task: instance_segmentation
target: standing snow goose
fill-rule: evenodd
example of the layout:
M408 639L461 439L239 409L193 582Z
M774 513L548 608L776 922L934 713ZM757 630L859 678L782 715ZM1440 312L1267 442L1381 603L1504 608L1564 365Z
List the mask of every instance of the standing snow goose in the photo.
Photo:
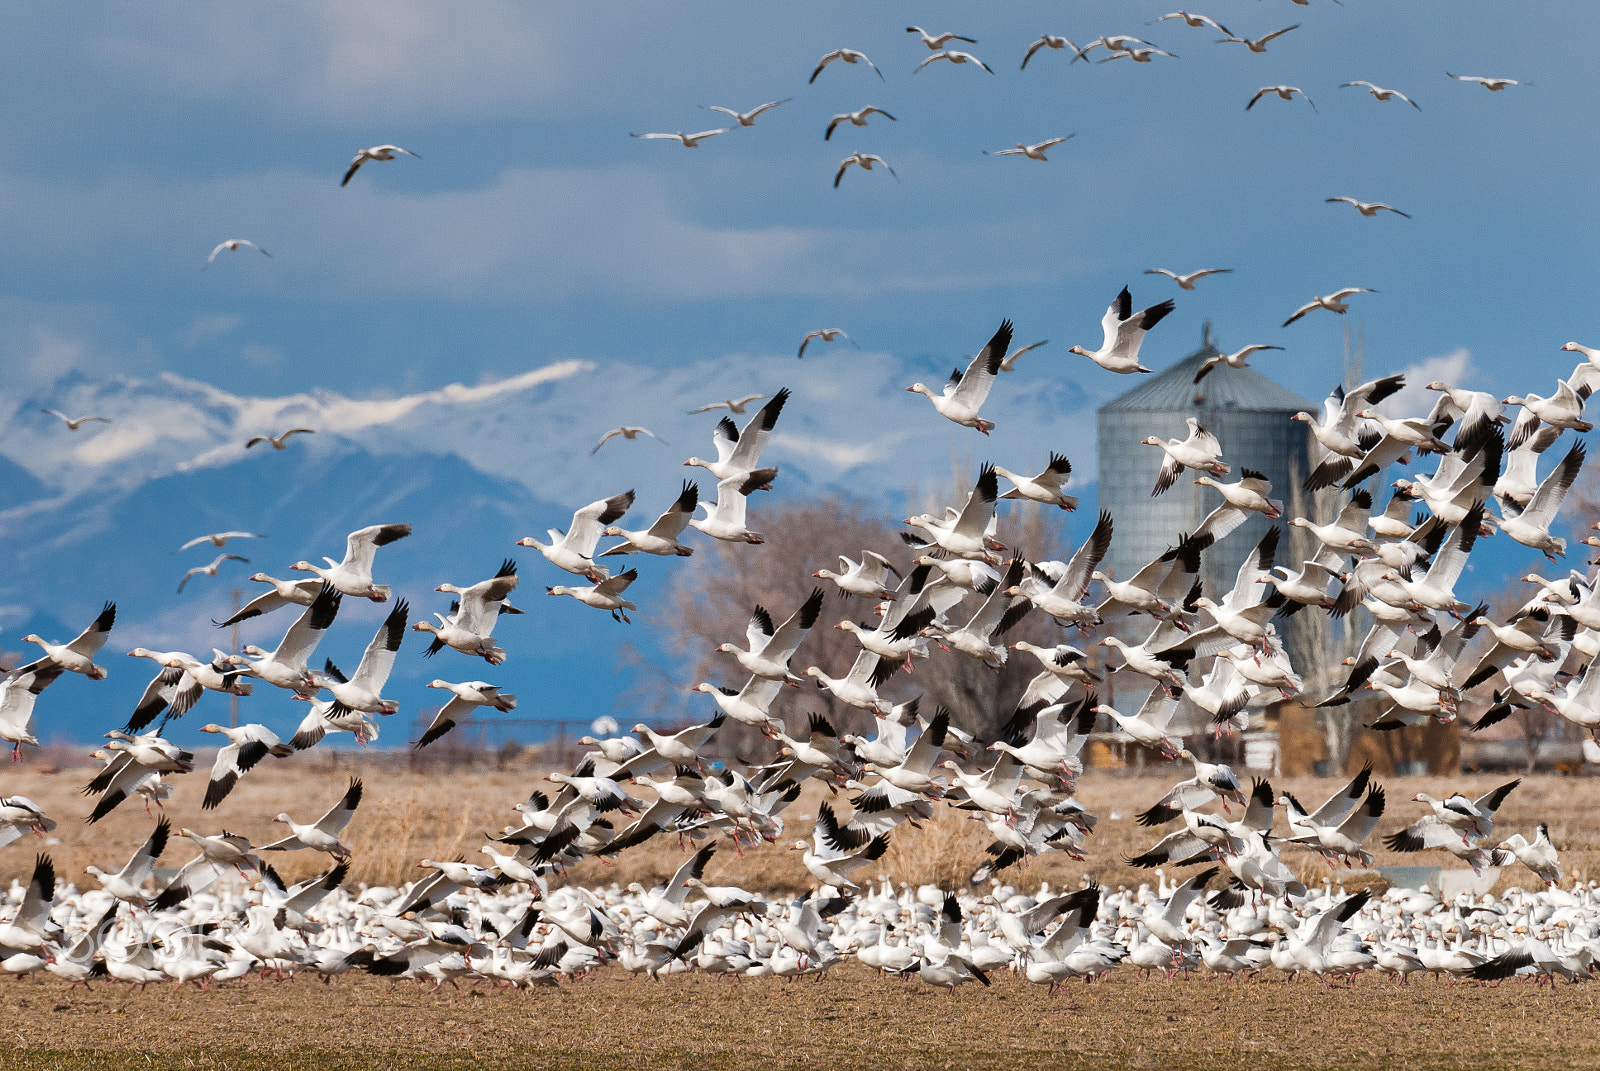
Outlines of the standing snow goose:
M555 529L548 529L550 544L545 544L530 536L517 540L517 545L536 548L553 564L565 571L597 581L603 580L610 575L608 570L593 561L595 549L605 527L625 515L634 502L634 491L629 491L590 503L575 512L568 530L564 533Z
M1187 417L1186 422L1189 434L1185 440L1163 439L1153 436L1142 440L1142 444L1161 447L1168 456L1158 473L1152 496L1160 495L1174 484L1183 467L1226 475L1230 470L1220 459L1221 445L1214 435L1202 428L1194 417Z
M21 761L21 745L40 746L32 728L33 713L38 695L63 672L59 666L47 665L18 673L0 682L0 740L12 742L11 758L13 762ZM4 820L0 820L0 845L6 842Z
M399 711L399 701L383 699L380 693L390 674L406 630L409 603L402 598L390 612L367 647L354 675L348 679L330 659L326 660L325 673L311 673L314 683L333 694L336 701L334 711L355 710L363 713L391 715Z
M1298 28L1300 24L1295 24L1275 31L1256 39L1242 38L1229 34L1215 43L1242 43L1253 53L1265 53L1267 44L1273 40Z
M325 555L326 569L301 560L290 566L292 570L313 573L342 593L356 597L363 597L375 602L387 601L392 593L390 587L373 583L372 570L377 549L410 535L413 527L407 523L371 525L347 535L347 547L344 559L337 563Z
M1154 371L1139 364L1138 355L1145 334L1174 310L1175 305L1171 298L1137 312L1133 310L1130 290L1125 286L1110 305L1102 319L1103 341L1100 350L1091 352L1080 346L1073 346L1069 352L1088 357L1104 369L1123 374Z
M820 569L812 574L813 577L831 580L839 589L841 597L854 596L875 599L892 599L895 592L885 584L890 573L899 579L900 575L890 561L882 555L872 551L862 551L863 557L859 564L843 556L838 559L843 573L836 573L827 569Z
M1254 104L1269 94L1276 95L1279 99L1290 102L1296 93L1316 110L1315 105L1300 87L1285 85L1274 85L1260 88L1246 105L1246 111L1251 110Z
M19 795L0 797L0 848L22 837L24 832L32 832L41 838L56 828L57 823L47 817L39 805L27 797Z
M218 751L201 809L213 809L225 799L239 780L263 758L268 755L283 758L293 754L294 749L282 743L279 737L264 725L249 724L228 728L213 723L200 728L201 732L225 735L230 742Z
M775 629L770 615L760 604L755 607L747 628L747 650L732 643L724 643L715 648L716 652L731 653L745 670L755 676L771 680L800 682L789 669L788 663L807 633L814 625L821 609L823 598L822 589L816 588L797 611Z
M1113 535L1113 522L1109 512L1102 510L1089 537L1074 554L1053 586L1035 576L1026 576L1018 583L1005 590L1005 594L1024 596L1037 608L1063 624L1088 624L1098 620L1095 608L1086 601L1093 574L1109 548Z
M809 79L807 83L814 83L818 77L827 66L835 61L840 61L852 65L863 62L883 79L881 72L865 54L857 50L846 48L840 48L824 55L819 62Z
M927 515L906 518L904 523L921 528L929 534L929 544L958 557L993 562L991 552L1005 549L990 533L995 519L995 506L998 496L998 475L993 466L985 464L961 509L951 521L943 522Z
M994 423L979 417L978 412L990 391L1011 343L1013 333L1012 322L1007 318L964 372L956 368L938 396L920 381L905 389L926 396L941 415L960 425L973 428L986 435L995 427Z
M631 623L626 611L639 609L636 605L622 597L622 593L637 579L637 569L631 569L608 578L593 586L569 586L561 585L545 588L549 595L568 595L589 606L609 611L614 620L624 623Z
M1420 110L1418 106L1406 95L1396 90L1386 89L1364 80L1359 80L1341 84L1338 88L1345 88L1358 87L1366 89L1372 97L1381 102L1386 102L1397 99L1409 104L1415 109Z
M849 672L842 678L831 678L817 666L809 666L804 674L816 679L820 688L824 688L842 702L859 709L887 713L892 709L892 704L878 697L877 688L888 680L899 669L899 664L885 660L873 652L863 649L857 656Z
M289 429L278 435L256 435L246 441L245 446L248 449L259 443L269 443L274 449L280 451L286 449L288 440L293 434L315 434L315 429L298 427Z
M83 424L90 422L103 422L108 424L112 422L109 418L98 416L87 416L76 418L70 418L58 411L42 407L41 412L58 418L67 426L70 431L78 431Z
M1563 874L1555 847L1549 837L1548 823L1541 822L1537 824L1535 837L1531 842L1519 833L1502 842L1499 848L1509 851L1524 865L1552 888L1561 881Z
M796 841L789 849L803 852L802 861L807 870L820 882L842 889L859 890L859 886L850 878L849 874L881 858L888 848L889 837L887 833L872 837L841 827L829 805L825 802L820 805L812 842Z
M1053 138L1034 144L1017 143L1015 148L995 151L984 150L984 155L1005 156L1022 156L1028 159L1043 162L1048 162L1045 153L1051 148L1072 138L1074 134Z
M360 168L369 161L391 161L396 159L396 153L421 158L415 153L395 145L386 144L360 150L353 159L341 182L341 187L346 186Z
M131 903L141 907L145 906L144 885L150 878L154 868L165 848L170 835L170 823L162 817L152 833L135 851L126 864L117 873L107 873L92 865L86 867L85 872L97 879L102 889L117 900Z
M1350 196L1340 196L1325 198L1325 203L1346 203L1352 206L1364 217L1373 218L1379 210L1387 211L1404 218L1410 219L1409 214L1383 202L1364 202Z
M717 460L713 463L694 456L685 461L683 465L703 467L719 480L746 475L757 468L762 453L770 438L774 427L791 393L788 388L782 388L740 430L728 417L720 420L713 434L713 443L717 450Z
M918 73L922 69L937 61L943 60L957 66L964 65L970 63L976 65L992 75L994 71L973 54L958 50L940 50L931 55L918 64L912 74Z
M92 624L70 643L62 645L52 644L31 633L22 637L22 641L36 644L44 650L44 656L19 668L18 675L49 669L83 674L92 680L105 680L107 671L94 663L94 657L103 646L115 622L116 606L115 602L107 602Z
M351 778L348 789L338 802L314 823L307 825L297 824L287 813L278 815L271 821L285 824L291 831L289 836L262 847L258 851L290 851L306 849L324 852L342 861L350 857L350 850L339 841L339 836L350 821L362 798L363 786L359 778Z
M1343 314L1349 311L1344 299L1358 293L1377 293L1370 288L1347 287L1325 296L1315 296L1312 300L1295 311L1281 326L1286 327L1290 325L1316 309L1325 309L1332 312Z
M1077 509L1078 501L1076 497L1064 494L1063 489L1071 475L1071 462L1064 456L1051 451L1047 466L1039 475L1032 477L1023 476L998 466L994 466L995 473L1014 483L1013 488L1001 494L1000 498L1016 500L1026 500L1059 507L1069 511Z
M1268 350L1284 350L1281 346L1258 344L1252 344L1232 353L1225 354L1219 353L1207 358L1196 372L1193 382L1198 385L1214 368L1223 365L1233 369L1241 369L1250 367L1246 359L1253 353Z
M1195 283L1202 278L1217 274L1233 273L1233 269L1220 269L1208 268L1185 274L1177 273L1167 269L1148 269L1143 273L1163 275L1172 279L1181 289L1191 291L1195 289Z
M866 106L856 111L836 114L831 119L825 133L825 141L830 140L832 134L839 125L847 122L857 127L866 127L868 117L874 114L881 115L891 121L897 121L894 116L881 109L874 106Z
M842 160L837 168L833 184L834 189L839 188L843 177L849 168L853 166L858 166L864 171L871 171L875 165L882 165L898 182L898 176L892 167L879 155L858 152Z
M1517 542L1540 551L1553 562L1565 555L1566 539L1551 535L1550 528L1555 521L1564 500L1585 460L1585 449L1582 442L1574 444L1560 463L1543 480L1525 509L1516 513L1506 512L1499 524L1500 530Z
M230 661L242 668L245 673L309 698L318 690L308 667L308 662L327 629L337 617L343 595L329 583L324 583L317 597L288 630L277 648L270 653L255 645L244 646L241 655L230 656Z
M602 535L621 538L625 541L597 554L596 558L617 554L645 553L661 556L692 556L693 549L678 541L699 501L699 489L696 483L685 480L680 494L670 507L644 531L629 531L613 525L605 528Z
M779 470L775 467L754 470L718 481L716 507L700 502L700 507L706 510L706 518L690 518L689 525L712 537L726 542L760 544L766 541L763 536L747 528L747 512L748 496L771 483Z
M427 687L450 691L454 695L437 713L415 746L421 748L440 738L477 708L489 705L502 712L509 712L517 706L517 695L499 692L498 687L481 681L453 683L438 679L430 682Z
M1447 77L1456 80L1466 82L1475 82L1491 92L1498 92L1510 86L1530 86L1534 84L1532 83L1505 78L1478 76L1459 76L1446 72Z

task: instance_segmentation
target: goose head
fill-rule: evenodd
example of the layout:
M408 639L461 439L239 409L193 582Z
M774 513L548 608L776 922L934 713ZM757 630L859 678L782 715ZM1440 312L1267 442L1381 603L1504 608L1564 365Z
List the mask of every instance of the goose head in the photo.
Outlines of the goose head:
M1076 345L1067 350L1070 353L1092 358L1095 354L1080 345Z
M289 567L293 571L297 571L317 573L324 571L319 567L305 560L301 560L296 562Z
M909 392L913 392L922 394L931 398L934 397L933 393L924 383L918 382L904 389Z
M432 622L424 620L413 623L412 628L415 631L422 631L431 633L438 635L440 627ZM444 682L436 681L428 685L430 687L435 687L440 685Z
M514 545L539 549L543 550L547 549L547 545L541 543L534 538L530 536L518 540ZM445 590L441 588L437 590Z

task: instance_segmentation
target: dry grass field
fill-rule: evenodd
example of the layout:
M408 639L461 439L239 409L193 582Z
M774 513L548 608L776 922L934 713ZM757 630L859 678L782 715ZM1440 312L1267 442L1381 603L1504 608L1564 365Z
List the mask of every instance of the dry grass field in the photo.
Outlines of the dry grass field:
M1421 982L1406 990L1371 974L1332 992L1311 981L1288 984L1140 981L1130 969L1053 998L1023 980L997 975L990 990L968 985L952 997L917 982L883 981L850 963L818 984L683 976L654 984L615 970L550 990L432 990L351 974L326 987L314 981L229 983L210 993L103 986L70 992L55 978L6 984L9 1049L0 1065L8 1071L43 1069L488 1069L802 1068L830 1065L896 1068L1342 1067L1347 1068L1593 1067L1600 1065L1599 986L1473 988ZM269 764L247 778L217 813L201 813L202 773L181 780L167 811L175 824L209 832L225 827L263 843L275 834L269 817L285 809L302 819L321 813L354 774L365 781L367 795L348 833L358 883L389 884L412 877L418 858L470 856L539 782L539 768L478 766L414 771L375 755L328 754ZM1112 887L1151 879L1119 861L1155 838L1131 818L1181 775L1174 766L1164 776L1126 777L1090 771L1079 796L1102 819L1085 863L1050 855L1004 877L1016 883L1075 883L1087 874ZM66 878L87 864L118 865L153 825L135 800L93 828L83 825L86 767L50 773L24 768L8 770L0 792L27 794L61 822L50 850ZM1539 775L1513 793L1500 814L1508 832L1547 820L1571 875L1585 876L1595 861L1600 781ZM979 861L987 836L979 824L951 815L923 829L897 831L885 872L914 883L961 883ZM746 853L719 852L707 879L775 891L804 889L810 881L796 859L777 845ZM587 883L658 879L683 860L673 843L630 850L614 868L589 863L570 877ZM1411 794L1487 790L1503 778L1409 778L1390 782L1386 831L1421 813ZM29 837L0 852L0 881L25 874L39 842ZM1297 781L1280 785L1310 804L1338 787L1335 781ZM279 859L286 878L311 874L324 860L302 851ZM817 800L812 793L789 811L789 833L806 836ZM1328 871L1315 857L1296 857L1305 876L1319 882ZM1379 863L1437 862L1441 859L1380 855ZM175 840L165 861L176 865L188 856ZM1512 867L1501 884L1531 883Z

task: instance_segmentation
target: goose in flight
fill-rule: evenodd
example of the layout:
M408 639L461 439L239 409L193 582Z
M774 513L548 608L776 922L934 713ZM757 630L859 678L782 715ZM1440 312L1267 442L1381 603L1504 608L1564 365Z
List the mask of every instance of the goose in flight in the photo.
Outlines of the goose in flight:
M1051 451L1046 468L1038 476L1026 477L999 466L994 466L995 473L1014 483L1013 488L1000 495L1004 499L1027 500L1058 507L1065 510L1076 510L1078 499L1063 492L1071 473L1071 462L1063 455Z
M747 501L750 494L770 483L777 473L777 468L763 468L729 477L718 482L716 507L703 502L698 504L708 512L705 518L690 517L688 524L714 538L727 542L763 543L765 538L747 528Z
M880 155L857 152L840 162L833 184L834 188L838 188L846 171L852 166L859 166L865 171L871 171L876 163L881 165L893 176L898 180L898 175L894 170Z
M325 556L326 568L301 560L290 566L292 570L313 573L342 593L354 597L363 597L375 602L387 601L392 593L390 586L374 584L372 574L376 550L411 534L412 527L408 522L367 526L347 535L347 547L344 559L337 563Z
M637 610L637 606L623 598L622 594L637 577L637 569L630 569L622 573L611 576L592 586L568 586L560 585L546 588L548 595L568 595L589 606L610 611L612 618L623 623L631 623L626 610Z
M1300 24L1296 24L1274 31L1262 37L1253 39L1227 35L1216 43L1238 43L1243 44L1251 51L1255 53L1265 53L1267 44L1273 40L1298 28Z
M1283 347L1274 345L1252 344L1232 353L1218 353L1206 359L1197 371L1193 381L1197 385L1215 368L1222 365L1235 369L1240 369L1249 367L1246 359L1255 352L1269 350L1283 350Z
M218 548L225 547L230 539L265 538L264 534L244 531L229 531L207 534L190 540L178 548L174 553L179 553L207 542Z
M982 61L972 54L957 50L942 50L934 53L922 61L913 72L913 75L930 64L940 60L948 61L954 65L974 64L991 74L995 73Z
M1013 337L1013 325L1008 318L1003 322L987 344L969 364L965 372L955 369L940 395L935 395L927 386L919 382L905 389L928 397L940 414L958 424L976 429L987 436L996 424L978 416L978 412L990 391Z
M1285 101L1291 101L1294 95L1298 94L1304 99L1316 110L1314 103L1299 87L1286 85L1274 85L1260 88L1246 105L1246 111L1251 110L1255 104L1265 96L1272 94Z
M1395 90L1382 88L1370 82L1362 80L1341 84L1339 88L1361 87L1366 89L1372 97L1382 102L1398 99L1410 105L1420 111L1419 107L1407 95Z
M1011 351L1009 355L1001 361L1000 372L1014 372L1017 359L1027 353L1048 343L1048 338Z
M1184 467L1226 475L1231 470L1220 460L1221 446L1216 437L1198 424L1193 416L1185 420L1190 434L1185 440L1163 439L1153 436L1143 439L1141 444L1159 446L1168 454L1158 474L1152 496L1159 495L1172 486Z
M0 740L13 742L11 757L13 762L21 761L21 745L40 746L32 730L33 713L37 697L62 671L60 667L51 665L16 674L0 682ZM5 818L0 815L0 846L7 842ZM0 800L0 812L5 808Z
M222 563L228 560L235 560L248 563L250 559L234 554L226 553L217 556L210 564L189 569L180 582L176 592L181 594L189 579L198 574L203 574L213 578L217 577Z
M1128 288L1124 287L1110 305L1102 319L1104 339L1101 349L1091 352L1080 346L1073 346L1069 352L1088 357L1103 368L1117 373L1150 372L1154 371L1139 364L1138 353L1144 337L1147 332L1174 310L1176 304L1169 299L1136 312L1132 309L1132 298Z
M812 341L820 339L822 342L829 343L841 338L859 348L843 329L833 328L823 328L808 332L803 338L797 354L797 358L803 358L805 350Z
M516 709L517 695L499 692L498 687L481 681L453 683L437 679L429 683L426 687L450 691L453 697L437 713L414 747L419 749L439 739L479 707L491 706L503 713Z
M449 617L435 613L438 624L420 620L411 627L416 631L430 632L435 636L425 655L430 658L447 646L464 653L483 658L494 666L505 660L505 651L496 645L492 633L502 612L522 613L507 605L507 598L518 584L517 563L508 557L493 577L462 588L446 582L435 589L458 596Z
M644 531L632 531L609 525L603 531L603 535L622 538L624 542L611 547L595 556L600 557L616 554L644 553L663 556L692 556L694 550L680 542L679 538L698 505L699 485L685 480L678 499Z
M1230 38L1234 37L1232 32L1210 17L1200 14L1179 10L1159 17L1146 24L1155 25L1161 22L1177 19L1182 20L1186 26L1193 28L1203 28L1208 26Z
M1509 86L1530 86L1534 84L1513 79L1478 76L1457 76L1447 71L1446 76L1452 79L1465 82L1475 82L1491 92L1498 92Z
M975 39L950 32L934 35L916 26L906 27L906 33L915 33L919 35L922 43L931 51L937 51L944 48L951 41L960 41L966 43L976 43Z
M755 469L780 415L791 393L788 388L783 388L770 398L764 406L740 430L729 418L723 418L718 424L713 434L713 442L717 450L717 460L713 463L694 456L686 460L683 465L704 467L720 481L738 475L744 475Z
M116 606L115 602L107 602L90 626L68 644L60 645L48 643L36 634L27 634L21 641L39 645L45 652L43 657L21 667L16 672L17 676L53 669L56 675L63 670L85 675L92 680L104 680L107 675L106 670L93 662L94 657L103 646L115 622Z
M218 750L201 809L214 809L230 794L237 782L263 758L269 755L283 759L293 754L295 750L282 742L278 736L265 726L258 724L248 724L229 728L213 723L201 727L199 731L227 736L229 743Z
M629 134L632 138L647 140L673 140L678 142L686 148L697 148L700 142L727 132L729 128L719 128L688 134L682 132L664 133L659 132L640 134Z
M747 650L734 643L724 643L715 648L716 652L731 653L745 670L755 676L770 680L787 681L798 684L801 680L788 669L789 661L808 632L814 625L822 607L823 595L821 588L814 588L811 594L797 611L776 628L768 611L759 604L755 607L746 630Z
M1143 273L1163 275L1172 279L1181 289L1191 291L1195 289L1195 284L1199 279L1216 274L1232 273L1234 269L1204 269L1186 274L1180 274L1167 269L1148 269Z
M590 503L575 512L566 533L551 528L546 532L552 541L548 544L541 543L532 536L517 540L517 545L536 548L553 564L566 571L598 581L607 578L609 571L593 562L594 553L604 527L624 516L634 503L634 491L630 491Z
M315 429L297 427L292 428L277 436L259 435L250 438L245 445L247 449L261 442L270 443L275 450L282 450L286 448L287 440L294 434L300 433L309 434L315 433Z
M343 595L328 583L324 583L315 599L286 632L276 650L270 653L255 645L245 645L240 655L229 656L229 661L241 667L245 673L309 698L318 690L307 664L326 630L336 618Z
M819 62L807 83L813 83L827 66L837 60L852 65L862 61L876 72L882 80L882 73L865 54L859 51L847 48L841 48L824 55Z
M1330 295L1314 297L1311 301L1297 309L1281 326L1287 327L1312 311L1322 309L1341 314L1348 312L1348 307L1344 299L1358 293L1377 293L1373 288L1344 288Z
M849 874L881 858L888 848L890 834L886 833L873 837L864 832L840 826L828 802L820 804L812 842L795 841L789 849L803 852L802 863L816 880L839 889L859 890L859 886L850 878Z
M228 627L241 621L267 613L287 605L309 606L320 590L322 582L318 577L295 581L278 580L264 573L255 573L249 580L271 584L273 590L254 599L223 622L218 623L218 627Z
M309 674L315 684L331 693L336 701L332 714L337 715L352 710L370 714L391 715L399 711L399 701L381 698L381 691L387 681L407 629L408 601L402 598L396 604L380 626L366 649L354 675L348 679L330 659L325 660L325 672Z
M886 586L888 577L891 573L898 579L900 574L890 561L882 555L872 551L863 551L863 557L859 564L842 555L837 558L844 573L836 573L825 568L812 573L813 577L831 580L839 588L841 597L856 596L878 600L893 599L895 595L894 590Z
M369 161L393 161L398 153L420 158L417 154L398 146L386 144L362 150L357 153L341 181L341 187L346 186L360 168Z
M41 412L56 417L66 424L70 431L77 431L86 422L103 422L108 424L112 422L109 418L97 416L88 416L76 418L70 418L58 411L42 407Z
M831 119L825 133L825 141L830 140L832 134L839 125L846 122L858 127L867 127L867 117L873 114L881 115L891 121L897 121L895 117L882 109L875 106L866 106L856 111L836 114Z
M1054 146L1065 142L1076 135L1070 134L1062 137L1052 138L1042 142L1030 145L1019 143L1012 149L993 151L984 150L984 155L1005 156L1024 156L1029 159L1047 163L1046 151Z
M1408 219L1412 217L1408 214L1385 203L1377 202L1364 202L1347 196L1325 198L1325 203L1346 203L1354 207L1363 217L1373 218L1379 210L1385 210Z
M620 426L605 433L591 451L591 457L607 442L616 437L620 436L627 440L631 441L643 434L665 445L669 444L647 428L635 426Z
M351 778L348 789L336 804L314 823L307 825L297 824L287 813L278 815L271 821L287 825L292 835L261 847L257 851L289 851L309 849L323 852L341 860L350 858L350 850L338 841L339 836L350 821L362 798L363 784L359 778Z
M1066 37L1048 34L1043 34L1038 39L1031 43L1027 51L1019 69L1025 69L1028 63L1041 48L1047 48L1055 50L1070 49L1074 52L1075 58L1084 58L1084 51Z
M740 127L753 127L755 119L766 112L790 101L794 98L784 98L786 99L767 102L747 112L742 113L730 108L718 106L701 106L706 110L710 110L724 114L734 119Z
M246 239L229 239L218 244L211 252L207 258L205 266L208 268L218 255L224 251L237 251L243 247L248 247L256 250L265 256L271 257L270 253L253 242Z
M1143 48L1135 48L1131 47L1113 51L1111 55L1099 61L1101 65L1118 59L1127 58L1136 63L1150 63L1155 55L1160 55L1172 58L1177 58L1174 54L1155 47Z
M104 891L111 894L116 900L128 902L140 907L147 905L143 888L165 848L170 836L170 824L164 817L158 823L151 835L137 848L126 864L116 873L107 873L92 865L86 867L85 872L96 878Z
M714 402L689 411L690 415L722 409L727 409L730 413L738 415L743 414L750 403L768 397L763 394L755 394L736 399L728 399L718 402Z
M1553 562L1565 555L1566 540L1552 535L1550 529L1556 520L1562 503L1576 479L1585 459L1585 446L1578 441L1540 484L1525 509L1519 512L1506 511L1500 523L1500 530L1517 542L1542 552Z

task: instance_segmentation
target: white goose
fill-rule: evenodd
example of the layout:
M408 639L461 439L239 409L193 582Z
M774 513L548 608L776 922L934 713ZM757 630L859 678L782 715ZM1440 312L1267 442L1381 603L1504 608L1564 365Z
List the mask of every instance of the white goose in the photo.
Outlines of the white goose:
M1253 353L1269 350L1284 350L1281 346L1258 344L1252 344L1232 353L1218 353L1206 359L1197 370L1193 382L1198 385L1213 369L1223 365L1233 369L1250 368L1247 359Z
M331 660L327 660L324 673L311 673L314 683L333 694L336 701L336 714L342 708L370 714L391 715L399 711L399 701L382 698L381 693L390 673L407 629L408 601L401 599L382 623L366 649L354 675L347 679Z
M863 551L861 563L857 563L844 556L839 557L840 568L844 571L840 574L824 568L812 573L813 577L831 580L839 589L842 596L856 596L875 599L892 599L895 591L887 586L888 575L893 574L898 580L901 576L890 561L882 555L872 551Z
M387 601L391 594L390 587L373 583L372 570L377 549L410 535L412 529L410 523L370 525L347 535L347 547L344 559L337 563L325 555L326 569L301 560L290 566L292 570L313 573L342 593L356 597L363 597L375 602Z
M832 134L841 123L848 123L857 127L866 127L868 116L875 114L880 115L891 121L897 121L893 115L875 106L866 106L856 111L836 114L831 119L825 133L825 141L830 140Z
M1012 341L1013 329L1011 321L1006 319L978 355L972 359L965 371L955 369L940 394L936 395L923 383L915 383L906 390L925 395L941 415L960 425L973 428L986 435L995 427L994 422L983 419L978 414L991 389Z
M716 506L698 503L707 512L704 518L690 517L689 525L714 538L726 542L760 544L766 541L763 536L747 528L747 510L748 496L771 483L778 471L776 467L755 470L718 481Z
M49 669L79 673L93 680L104 680L107 675L106 670L94 663L94 657L103 646L115 622L116 606L115 602L107 602L92 624L70 643L59 645L50 643L33 633L22 637L23 642L35 643L45 651L44 656L19 668L18 675Z
M245 673L308 698L318 690L307 664L323 635L336 618L343 595L328 583L324 583L318 596L287 631L277 648L270 653L255 645L245 645L240 655L230 656L230 661L240 666Z
M230 742L218 750L201 809L214 809L227 797L239 780L267 755L283 758L293 755L294 749L284 744L274 732L261 724L246 724L234 727L225 727L213 723L201 727L199 731L224 735Z
M261 847L258 851L280 851L311 850L320 851L342 860L350 857L350 850L339 841L339 837L351 819L362 798L363 784L359 778L351 778L347 790L336 804L315 822L307 825L298 824L286 813L279 814L271 821L286 825L290 831L289 836Z
M481 681L454 683L435 678L426 687L450 691L453 696L435 715L432 721L417 742L416 747L421 748L440 738L477 708L487 706L503 712L509 712L517 707L517 695L499 692L498 687Z
M278 580L263 572L251 575L250 580L270 584L273 590L254 599L224 621L218 623L218 627L226 627L289 605L309 606L323 586L320 577L292 581Z
M1073 346L1069 352L1088 357L1107 370L1125 374L1154 371L1139 364L1138 353L1146 333L1173 311L1175 304L1169 299L1136 312L1132 309L1131 291L1125 286L1108 308L1102 320L1104 338L1100 350L1091 352L1080 346Z
M562 585L546 587L547 595L568 595L589 606L609 611L613 619L625 623L632 623L625 611L638 609L637 605L623 598L623 593L637 578L637 569L630 569L622 573L612 576L592 586L568 586Z
M703 467L720 481L734 477L747 475L758 467L760 457L771 436L774 427L791 392L785 387L772 396L741 430L729 418L723 418L718 424L713 434L713 442L717 450L717 460L713 463L694 456L685 461L683 465Z
M891 677L899 667L897 663L886 661L870 651L861 650L848 673L842 678L831 678L817 666L808 667L804 674L816 679L820 687L826 689L842 702L859 709L888 713L893 705L878 697L877 688Z
M952 520L942 521L925 514L905 519L904 523L921 528L929 534L930 544L956 557L993 562L990 551L1004 549L990 533L995 519L995 506L998 496L998 474L994 466L986 465L981 471L961 510Z
M1154 436L1141 440L1142 444L1161 447L1167 456L1159 471L1152 495L1159 495L1174 485L1183 467L1225 475L1231 470L1221 460L1221 445L1215 436L1200 426L1195 417L1187 417L1186 422L1189 433L1186 439L1163 439Z
M748 650L732 643L721 644L715 650L722 653L731 653L745 670L755 676L771 680L800 682L789 670L789 661L808 632L814 625L820 612L823 600L822 589L816 588L797 611L776 628L769 613L759 605L755 607L746 630Z
M913 73L914 74L933 63L942 60L958 66L970 63L976 65L992 75L994 72L976 56L968 52L957 50L941 50L931 55L918 64Z
M1585 460L1585 449L1582 442L1574 444L1559 464L1543 480L1524 510L1516 513L1507 512L1500 521L1499 529L1517 542L1540 551L1552 562L1565 555L1566 539L1553 536L1550 531L1564 500Z
M1347 287L1328 295L1315 296L1312 300L1299 308L1281 325L1287 327L1316 309L1323 309L1340 314L1348 312L1348 304L1343 300L1357 293L1377 293L1372 288Z
M1366 89L1372 97L1381 102L1386 102L1397 99L1409 104L1415 109L1420 110L1418 106L1407 96L1399 91L1380 87L1368 81L1358 80L1341 84L1338 88L1345 88L1358 87Z
M1143 273L1163 275L1173 280L1181 289L1191 291L1195 289L1195 283L1202 278L1217 274L1233 273L1234 269L1223 269L1207 268L1185 274L1178 273L1167 269L1148 269Z
M1113 522L1109 512L1102 510L1095 527L1083 545L1076 551L1053 586L1033 575L1025 576L1020 582L1005 590L1006 595L1023 595L1037 608L1063 624L1086 624L1098 620L1097 611L1086 600L1094 572L1110 546L1113 535Z
M551 528L547 533L552 542L545 544L530 536L517 540L517 545L536 548L553 564L565 571L597 581L603 580L610 575L606 568L596 565L593 559L596 547L605 527L625 515L634 502L634 491L629 491L587 504L575 512L566 533Z
M396 159L396 153L421 158L415 153L395 145L385 144L361 150L355 156L341 182L341 187L346 186L360 168L369 161L391 161Z
M1003 156L1022 156L1028 159L1043 162L1048 162L1046 153L1049 149L1070 139L1075 135L1069 134L1065 136L1052 138L1035 144L1017 143L1015 148L995 151L984 150L984 155Z
M1037 476L1026 477L999 466L994 466L995 473L1013 483L1013 488L1001 494L1000 498L1016 500L1026 500L1054 506L1070 511L1077 509L1078 499L1063 492L1071 473L1071 461L1063 455L1051 451L1047 465Z
M864 53L857 50L846 48L840 48L826 54L821 58L807 83L814 83L817 78L828 65L838 60L851 65L863 62L883 79L881 72Z
M20 672L0 682L0 740L12 742L11 758L14 763L20 761L22 745L40 746L32 728L33 713L38 695L63 671L54 665ZM7 841L3 819L0 819L0 845Z

